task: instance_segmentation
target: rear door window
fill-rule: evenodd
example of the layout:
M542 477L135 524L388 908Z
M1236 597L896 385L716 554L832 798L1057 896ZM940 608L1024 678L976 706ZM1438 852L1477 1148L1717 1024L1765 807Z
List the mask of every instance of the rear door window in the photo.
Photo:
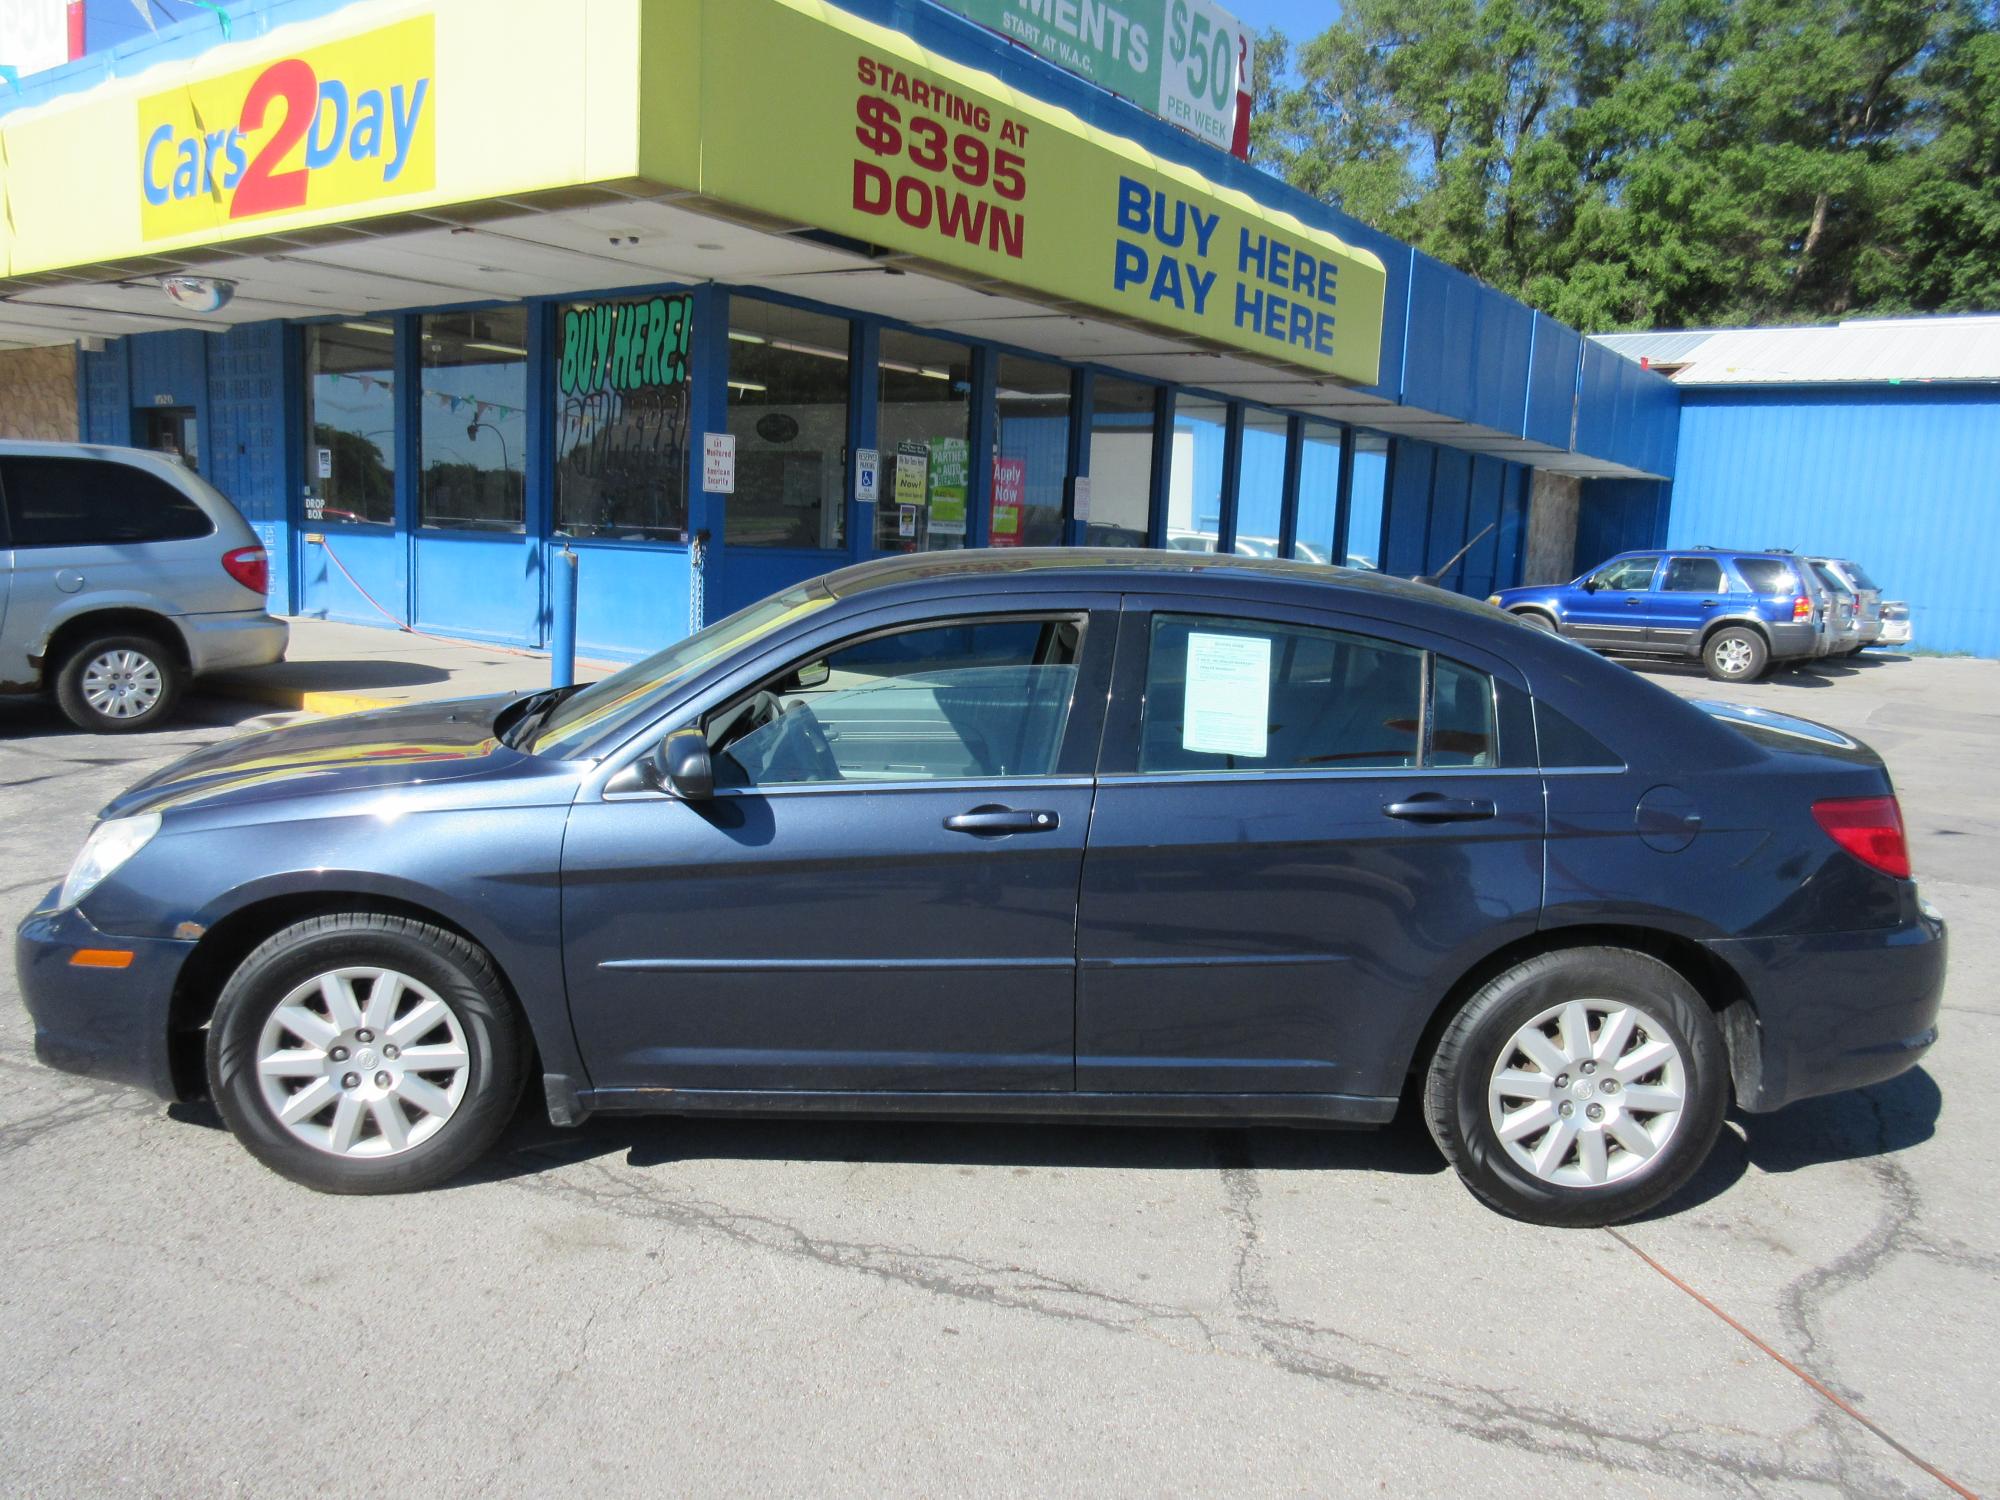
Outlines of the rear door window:
M1725 584L1722 569L1718 560L1708 557L1675 557L1669 562L1662 584L1663 591L1711 594L1723 591Z
M1773 558L1736 558L1734 562L1736 572L1750 592L1760 595L1789 595L1798 592L1797 574L1789 562Z
M42 456L0 457L0 490L4 496L13 545L18 548L121 545L195 538L211 534L215 528L207 513L174 486L152 474L129 465L100 459Z

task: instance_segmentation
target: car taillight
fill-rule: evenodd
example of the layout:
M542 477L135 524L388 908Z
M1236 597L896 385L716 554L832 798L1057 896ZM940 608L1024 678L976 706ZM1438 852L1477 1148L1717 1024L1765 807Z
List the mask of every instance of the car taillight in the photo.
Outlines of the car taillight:
M1807 595L1802 594L1795 597L1793 609L1793 617L1795 621L1811 618L1813 610L1811 600Z
M1812 811L1816 821L1835 842L1865 864L1898 878L1910 878L1911 870L1904 828L1897 799L1892 796L1826 799L1813 803Z
M222 557L222 565L231 578L260 596L268 593L269 573L268 554L263 546L254 546L232 550Z

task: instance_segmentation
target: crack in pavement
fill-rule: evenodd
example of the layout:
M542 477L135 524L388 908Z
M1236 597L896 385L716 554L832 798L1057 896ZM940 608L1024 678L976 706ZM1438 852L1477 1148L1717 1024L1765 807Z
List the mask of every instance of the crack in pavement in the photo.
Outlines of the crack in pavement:
M604 1165L552 1157L543 1173L506 1179L499 1185L773 1253L935 1295L1150 1339L1184 1352L1244 1360L1329 1385L1419 1406L1453 1432L1526 1453L1593 1463L1645 1478L1749 1495L1772 1483L1842 1487L1849 1465L1807 1462L1794 1441L1708 1425L1629 1429L1422 1369L1408 1352L1366 1341L1333 1327L1284 1316L1266 1278L1257 1181L1246 1140L1219 1145L1224 1218L1234 1232L1227 1307L1213 1312L1130 1296L1035 1268L958 1253L819 1236L784 1218L681 1194ZM1867 1491L1877 1496L1901 1489L1883 1475ZM545 1153L532 1147L515 1153L517 1159L540 1161Z

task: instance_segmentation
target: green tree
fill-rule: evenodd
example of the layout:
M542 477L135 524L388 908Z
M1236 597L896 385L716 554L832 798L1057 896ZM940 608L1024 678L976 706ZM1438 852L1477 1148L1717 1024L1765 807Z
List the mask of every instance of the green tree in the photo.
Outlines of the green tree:
M1993 306L2000 70L1994 0L1349 0L1336 26L1295 50L1274 34L1260 45L1253 157L1307 191L1578 326L1598 328L1813 319L1862 311Z

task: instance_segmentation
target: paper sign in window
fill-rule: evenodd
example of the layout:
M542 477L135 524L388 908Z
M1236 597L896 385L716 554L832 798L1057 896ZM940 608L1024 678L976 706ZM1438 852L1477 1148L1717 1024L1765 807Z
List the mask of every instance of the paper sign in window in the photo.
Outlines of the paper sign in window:
M1189 751L1260 758L1266 755L1269 718L1271 640L1267 638L1193 633L1188 636L1183 748Z

